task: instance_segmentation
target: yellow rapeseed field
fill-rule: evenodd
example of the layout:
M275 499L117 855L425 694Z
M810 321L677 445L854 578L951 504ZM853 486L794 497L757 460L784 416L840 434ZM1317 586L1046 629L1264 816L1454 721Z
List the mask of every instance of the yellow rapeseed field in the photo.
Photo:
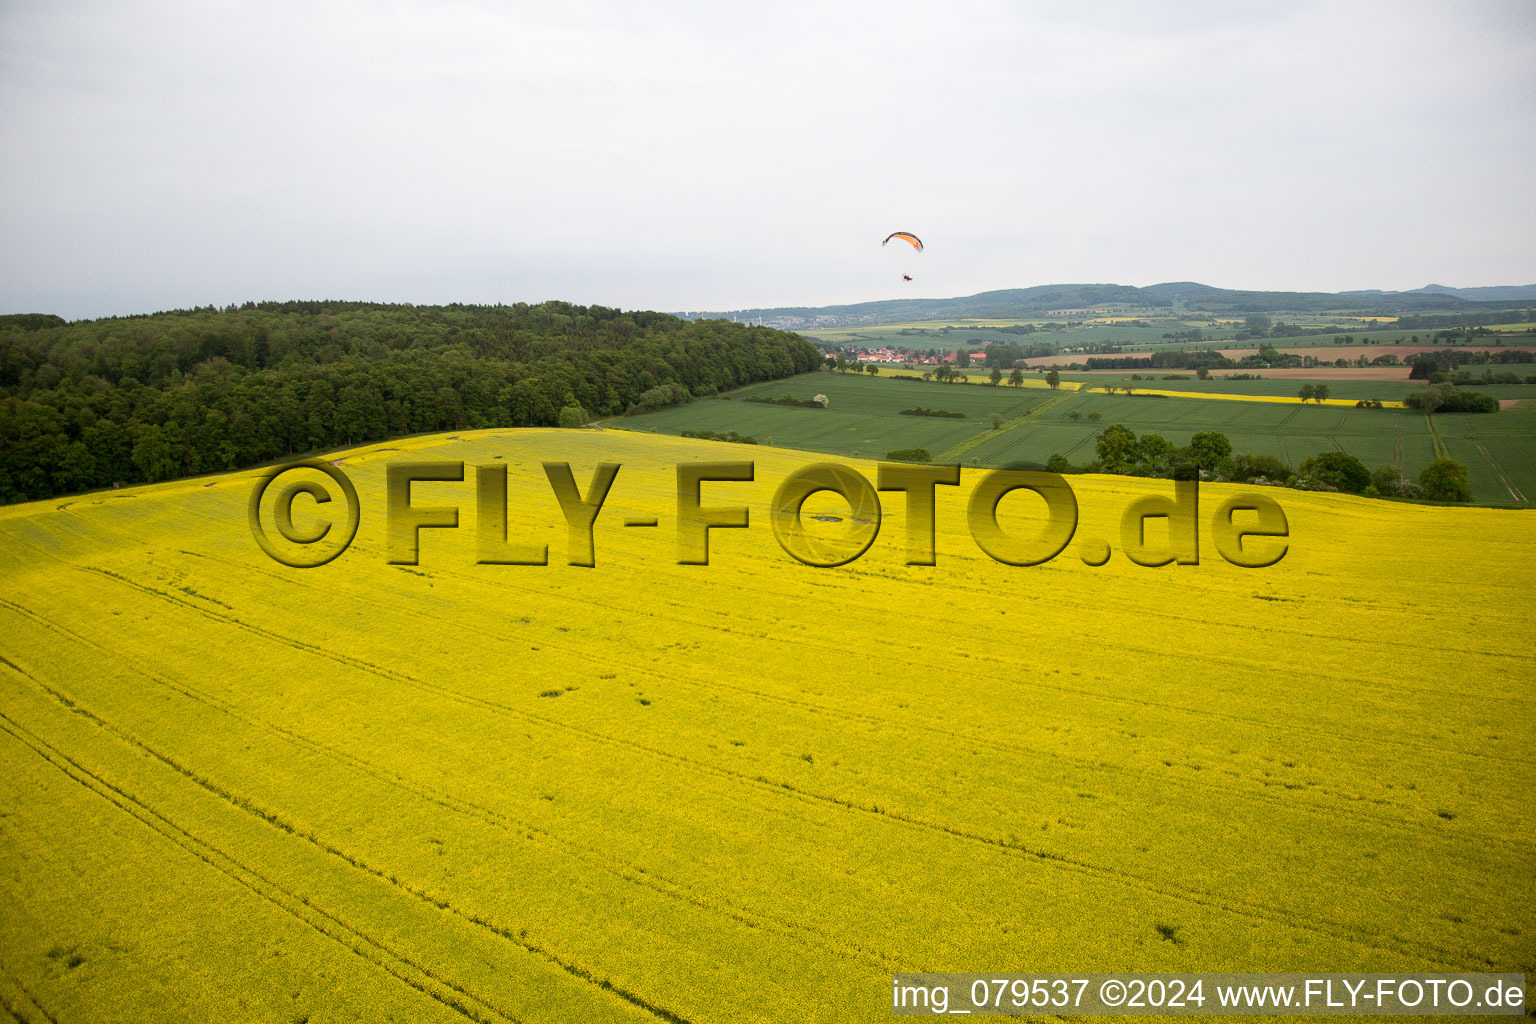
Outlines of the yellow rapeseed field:
M1300 400L1294 395L1278 395L1232 394L1153 389L1139 387L1133 382L1130 386L1135 394L1185 398L1208 399L1215 400L1296 404ZM1324 399L1320 402L1311 399L1306 404L1318 404L1332 406L1355 407L1359 404L1357 399ZM1381 401L1381 408L1407 408L1406 403L1399 401Z
M1201 489L1200 564L1142 568L1122 556L1118 517L1137 496L1172 493L1169 481L1072 477L1081 523L1058 558L1029 568L992 561L969 535L964 508L979 470L937 493L936 565L905 565L906 498L888 491L878 535L864 557L829 570L796 563L775 542L766 511L778 483L817 457L792 451L617 432L523 430L416 439L329 456L357 487L361 525L349 550L320 568L291 569L263 555L247 527L253 472L0 509L0 995L13 1014L36 1021L885 1021L894 971L1536 971L1536 652L1529 601L1536 579L1536 517L1508 510L1435 508L1273 489L1290 527L1289 552L1271 568L1239 569L1215 553L1208 520L1232 484ZM388 564L385 469L421 460L463 460L466 481L416 483L415 506L457 506L459 528L422 530L418 565ZM710 532L710 565L677 565L676 465L753 460L755 480L703 484L704 505L749 507L750 527ZM567 462L583 495L599 462L621 465L595 524L592 567L568 565L568 529L540 463ZM476 564L478 466L508 467L509 541L548 547L550 565ZM817 529L869 531L825 493L806 503ZM1034 498L1004 498L1004 526L1024 530ZM295 502L297 534L341 507ZM874 481L875 464L841 460Z

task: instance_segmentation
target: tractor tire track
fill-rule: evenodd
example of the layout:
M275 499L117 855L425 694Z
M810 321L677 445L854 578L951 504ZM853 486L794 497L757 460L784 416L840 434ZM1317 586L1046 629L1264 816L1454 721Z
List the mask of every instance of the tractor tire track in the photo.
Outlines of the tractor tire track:
M693 758L552 719L386 669L279 634L206 609L112 573L90 567L76 567L112 577L139 590L192 609L205 616L231 624L268 639L354 667L504 715L585 736L598 743L629 748L692 767L696 771L728 777L770 789L781 789L807 802L836 805L987 845L1013 850L1063 870L1071 870L1171 898L1267 920L1276 921L1344 940L1391 949L1354 936L1372 934L1340 922L1326 922L1347 931L1331 930L1264 904L1216 897L1202 890L1162 885L1134 875L1045 851L1035 850L943 824L836 797L799 789L789 784L720 767ZM1150 701L1133 701L1140 704L1158 704Z
M338 943L411 988L431 998L468 1019L487 1024L490 1019L451 996L446 996L428 983L407 974L410 970L494 1013L496 1017L518 1024L525 1023L437 975L358 929L351 926L234 858L231 854L197 838L120 787L108 781L0 711L0 730L31 749L35 754L87 790L110 803L174 845L285 912L324 937ZM333 927L349 935L340 935L298 910L300 906L331 923ZM364 950L364 943L376 951L373 956Z
M131 587L220 622L263 635L284 645L310 651L369 670L379 668L348 655L330 652L282 634L271 633L236 617L194 604L177 595L100 568L62 563L78 570L105 575ZM1275 724L1268 719L1234 714L1150 699L1108 695L1091 689L1030 682L1025 685L1047 692L1085 697L1106 702L1153 708L1179 714L1220 719L1273 730ZM1283 630L1285 634L1303 641L1338 644L1347 640L1354 643L1403 647L1406 651L1417 649L1408 642L1376 638L1369 641L1318 634L1302 630ZM1525 766L1536 764L1536 760L1477 751L1436 748L1447 754ZM740 631L714 623L673 616L669 620L733 636L743 635L763 637L767 635ZM1239 658L1220 654L1208 654L1207 661L1240 669L1250 667ZM1437 697L1444 696L1442 691L1381 685L1377 687L1387 693L1415 692ZM1332 737L1331 729L1290 723L1285 730ZM608 667L630 667L593 657L575 649L564 649L566 654ZM1519 653L1500 654L1445 647L1448 652L1504 657L1517 662L1524 661ZM612 609L598 601L546 594L604 611ZM802 638L797 643L833 654L840 648ZM1418 749L1423 745L1412 740L1381 737L1382 742ZM1121 643L1126 651L1156 656L1155 650L1128 643ZM423 681L381 668L391 678L421 685ZM1536 698L1508 696L1499 699L1516 704L1536 703ZM942 667L919 659L909 659L908 664L938 671ZM527 589L496 581L492 585L522 594L531 593ZM439 570L439 576L468 579L465 574ZM1184 616L1167 615L1175 621L1205 621ZM743 688L743 692L761 695L758 691ZM546 642L553 649L559 649L558 643ZM1351 678L1351 684L1358 685L1363 681ZM34 547L41 554L49 554Z
M1473 440L1474 446L1489 464L1514 500L1522 504L1528 504L1529 500L1517 486L1502 465L1492 454L1481 440Z
M948 738L963 737L966 741L1011 754L1032 753L1028 750L1008 745L999 745L983 736L970 736L924 723L888 719L845 711L830 706L770 693L718 680L718 686L748 695L756 699L765 699L793 705L818 713L847 718L854 717L885 725L893 725L898 728L911 727ZM1274 723L1267 720L1260 721L1243 716L1185 707L1167 702L1118 696L1111 698L1091 689L1041 683L1034 686L1046 692L1104 700L1110 703L1153 708L1167 712L1213 718L1273 729ZM223 622L239 624L239 620L190 603L173 594L127 580L112 573L115 579ZM1524 766L1530 764L1527 760L1479 751L1445 750L1449 754ZM664 678L643 668L635 669L610 661L593 657L580 650L572 649L564 652L575 658L581 658L601 667L621 668L627 671L645 672L657 679ZM1259 783L1260 789L1248 789L1220 787L1223 792L1239 795L1263 795L1264 783ZM1283 801L1276 801L1290 807L1304 807L1319 814L1337 813L1336 809L1319 805L1300 805ZM1390 819L1383 821L1369 815L1360 815L1361 820L1383 824L1393 829L1413 827L1402 823L1392 823ZM1409 740L1383 740L1417 748L1422 745ZM1324 727L1301 731L1324 735L1331 734ZM530 714L505 705L498 705L516 714ZM705 623L691 623L695 625L718 629L724 628ZM446 691L456 696L462 696L461 692L450 688ZM1317 640L1327 639L1303 633L1304 637ZM1121 768L1128 775L1137 775L1132 769ZM410 685L421 685L419 680L410 679ZM1439 691L1428 691L1431 696L1437 696ZM563 723L553 720L557 727L563 727ZM1214 782L1199 785L1219 786ZM1352 799L1352 794L1342 794L1348 799ZM1228 660L1214 655L1219 660ZM1490 842L1493 837L1484 837ZM910 662L917 666L921 662Z
M419 687L435 688L457 697L466 696L459 691L429 683L291 638L250 625L239 619L192 603L174 594L128 579L110 571L88 566L78 566L55 559L78 570L105 575L133 588L221 623L249 631L280 644L343 662L366 671L376 671L388 678ZM1068 695L1135 707L1148 707L1176 714L1212 718L1261 728L1276 729L1274 721L1150 699L1110 695L1092 689L1030 682L1026 685L1050 693ZM1480 751L1435 748L1448 755L1525 766L1536 764L1533 760ZM731 635L755 635L714 624L677 617L671 620ZM1302 631L1287 630L1287 634L1309 642L1339 643L1340 638ZM1321 736L1332 736L1334 732L1324 727L1310 727L1292 723L1283 732L1292 731ZM603 666L630 669L626 666L596 658L571 648L566 653ZM1240 659L1212 653L1206 657L1211 661L1239 668L1247 667ZM1380 741L1419 750L1423 749L1423 744L1412 740L1382 737ZM778 696L722 682L725 687L756 696L776 700ZM598 602L561 595L551 595L606 611L608 606ZM1121 644L1128 651L1155 656L1155 650L1131 644ZM908 660L909 665L936 670L940 667L919 660ZM1531 703L1531 699L1510 696L1499 699L1519 704ZM1443 696L1442 691L1409 688L1411 692L1419 692L1432 696ZM527 589L496 582L498 587L525 594ZM1412 648L1407 642L1381 640L1373 642ZM819 646L831 653L834 648L802 639L803 646ZM507 705L498 705L516 714L529 714ZM466 578L463 574L439 571L439 575ZM1403 688L1382 685L1382 689L1403 693ZM1508 653L1507 658L1519 661L1521 655ZM806 704L826 711L827 706ZM55 558L42 550L33 548L41 554ZM1361 681L1350 679L1356 686Z
M934 460L935 464L953 462L967 452L1028 422L1054 407L1074 397L1079 392L1058 393L1026 411L1021 415L1004 423L997 430L989 430L973 436L940 453Z
M432 906L477 926L579 979L604 990L670 1024L692 1024L687 1019L605 979L598 979L591 971L475 914L453 906L448 900L413 885L344 851L301 827L288 822L277 812L266 810L256 803L201 776L172 758L76 704L68 709L86 716L96 725L153 758L231 806L288 835L303 840L344 863ZM118 787L91 772L41 738L36 739L80 772L169 826L192 842L223 857L236 866L373 945L437 982L482 1005L504 1019L520 1024L524 1022L390 949L364 932L349 925L251 868L236 861L233 856L197 838ZM18 729L30 736L35 736L4 713L0 712L0 731L10 732L62 770L58 762L12 730ZM480 1022L486 1019L453 999L445 999L421 987L422 991L467 1017ZM281 907L281 903L235 876L230 876ZM401 980L418 988L411 980L391 970ZM318 930L332 938L322 927L306 921ZM209 860L210 866L225 870ZM203 860L208 859L190 849ZM125 805L118 805L133 814Z
M1450 453L1439 431L1438 426L1432 413L1426 413L1425 418L1431 437L1434 453L1436 459L1450 459Z
M509 821L511 830L534 831L581 850L582 845L528 822L421 785L378 765L263 720L250 718L184 683L171 682L138 662L0 597L0 605L60 635L125 664L154 683L219 710L244 723L261 728L355 766L382 779L398 780L402 787L446 807L459 802L472 809L477 816L489 815ZM1273 784L1255 780L1239 784L1177 775L1164 783L1176 788L1240 799L1255 799L1292 811L1331 819L1343 817L1401 835L1438 836L1437 828L1354 809L1354 795L1316 789L1316 795L1342 798L1351 802L1343 804L1302 803L1268 792ZM986 734L966 733L920 720L886 718L716 680L711 686L845 722L860 722L894 730L927 733L951 742L983 748L1005 756L1032 759L1042 754L1039 750L997 740ZM657 878L679 890L675 896L754 926L741 915L756 915L787 928L808 930L835 944L840 940L827 933L759 909L743 907L724 901L729 910L708 907L700 898L679 895L690 887L632 862L620 861L626 868ZM1108 772L1132 780L1140 780L1145 772L1134 767L1049 751L1052 760L1062 760L1082 770ZM703 689L703 684L681 676L666 676L641 667L630 672ZM586 659L599 667L627 668L615 662L588 656L577 648L564 653ZM1501 834L1477 836L1488 847L1520 844ZM854 946L869 957L893 964L897 958L881 951ZM1092 691L1059 688L1065 692L1086 694ZM603 871L612 867L593 861ZM490 631L476 630L491 638Z
M1394 437L1393 467L1397 470L1398 480L1400 486L1406 482L1404 462L1404 442L1401 421L1400 417L1393 417Z
M12 1018L22 1024L32 1024L32 1018L20 1008L21 1004L12 1000L12 993L4 991L6 986L13 988L42 1019L50 1024L59 1024L58 1020L46 1007L4 963L0 960L0 1007Z
M1459 416L1463 426L1465 438L1471 440L1475 448L1488 464L1513 499L1519 504L1529 504L1528 499L1516 485L1511 477L1486 446L1477 436L1473 425L1463 414Z
M1467 954L1426 944L1418 946L1394 936L1381 936L1345 922L1307 919L1254 900L1218 896L1205 890L1156 882L1127 872L874 805L803 789L786 782L715 765L698 759L546 717L384 669L366 667L382 677L426 689L464 703L510 717L581 735L602 745L638 751L701 773L733 780L811 804L833 806L1005 852L1055 870L1081 875L1168 899L1290 927L1345 942L1400 954L1438 959L1442 963L1470 961ZM274 812L262 811L223 793L212 784L146 746L146 751L242 809L307 840L330 853L407 891L524 945L504 931L476 916L453 908L438 898L422 892L285 822ZM313 645L291 640L296 649L333 657L333 653ZM334 659L353 667L368 666L363 661L334 653ZM176 601L173 596L124 580L134 586ZM253 632L281 640L281 635L251 627ZM223 618L198 607L199 614Z
M749 927L781 935L836 956L863 959L875 966L901 967L902 961L890 953L843 940L815 926L721 899L718 907L686 884L632 861L618 858L549 829L431 787L358 756L266 720L247 715L226 702L181 683L174 682L128 658L2 598L0 604L67 639L125 665L149 681L221 713L250 728L265 731L293 745L321 755L456 814L475 819L519 837L534 833L568 852L572 858L625 881ZM0 662L21 674L56 701L70 709L81 706L79 701L1 655ZM126 739L131 735L115 726L108 727Z

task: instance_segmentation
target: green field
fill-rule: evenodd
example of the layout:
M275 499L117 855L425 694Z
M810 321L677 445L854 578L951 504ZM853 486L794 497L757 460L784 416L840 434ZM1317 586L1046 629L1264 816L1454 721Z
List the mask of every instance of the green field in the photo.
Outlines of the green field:
M1469 466L1471 485L1476 496L1491 503L1525 504L1536 500L1536 401L1527 401L1493 415L1446 414L1434 417L1439 432L1452 458Z
M1371 469L1395 465L1411 480L1437 456L1429 419L1417 411L1263 402L1115 395L895 380L889 375L814 373L644 415L607 421L623 429L679 434L686 430L738 431L765 443L833 454L878 457L893 449L923 447L934 457L987 467L1019 462L1042 463L1055 452L1080 465L1094 460L1094 439L1104 426L1120 422L1140 435L1151 431L1180 446L1198 431L1225 433L1236 452L1273 455L1295 468L1308 456L1334 450L1348 451ZM1536 403L1494 414L1433 418L1452 456L1468 466L1475 502L1493 505L1522 505L1536 496L1536 428ZM1199 385L1213 393L1291 394L1303 381L1135 382L1154 389L1169 385ZM1334 397L1400 399L1411 387L1388 382L1329 382ZM820 392L831 400L826 410L747 403L746 396L810 398ZM916 406L967 413L964 420L905 416L898 411ZM1536 390L1524 385L1489 392L1518 398ZM995 411L1005 419L1004 429L992 433L988 416Z
M755 437L758 442L827 453L880 458L893 448L924 447L936 454L964 441L987 428L990 414L997 413L1011 421L1060 394L1039 388L983 387L896 380L888 375L874 378L853 374L816 373L741 389L724 398L699 401L645 415L610 420L610 426L678 435L685 430L735 431ZM823 393L830 399L827 409L809 409L748 402L747 397L775 398L787 394L802 400ZM900 410L917 407L966 413L965 420L899 415Z
M1216 430L1226 435L1237 452L1273 455L1295 468L1307 456L1338 449L1350 452L1371 468L1398 463L1413 477L1435 457L1424 415L1417 412L1397 410L1363 410L1334 406L1126 396L1093 393L1078 395L1043 413L1034 423L1003 433L994 441L984 442L971 453L981 465L990 465L1018 461L1042 461L1057 451L1078 464L1093 461L1095 436L1109 423L1123 423L1137 433L1158 433L1177 445L1186 444L1193 433ZM1100 420L1092 423L1086 417L1098 413ZM1083 417L1077 421L1069 418L1074 411Z

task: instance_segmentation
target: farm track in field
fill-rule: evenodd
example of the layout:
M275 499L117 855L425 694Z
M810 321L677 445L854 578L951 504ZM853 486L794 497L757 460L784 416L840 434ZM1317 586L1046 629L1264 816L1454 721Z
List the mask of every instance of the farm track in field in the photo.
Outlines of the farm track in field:
M1394 446L1392 466L1397 472L1399 483L1406 482L1404 466L1404 443L1400 420L1394 418Z
M1056 394L1017 417L1003 423L995 430L984 431L964 440L944 451L934 458L934 462L943 463L955 462L967 452L1016 428L1037 419L1045 412L1074 397L1078 392L1070 391Z
M1477 450L1487 461L1516 502L1523 504L1529 503L1529 499L1515 484L1502 465L1479 439L1473 442Z
M1529 500L1498 460L1477 435L1474 426L1464 413L1459 417L1464 430L1464 437L1472 442L1475 449L1481 455L1515 502L1528 505Z
M1429 429L1436 459L1447 459L1451 457L1448 449L1440 433L1437 423L1433 414L1424 414Z

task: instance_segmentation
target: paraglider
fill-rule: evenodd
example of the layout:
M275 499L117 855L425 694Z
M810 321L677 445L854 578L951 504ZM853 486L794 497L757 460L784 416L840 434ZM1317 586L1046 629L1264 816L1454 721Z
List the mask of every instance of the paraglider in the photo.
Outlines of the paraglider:
M922 253L924 248L922 241L914 233L903 231L897 231L887 236L882 243L882 248L894 239L898 239L912 246L917 253ZM913 279L909 274L903 273L902 277L904 282L910 283Z

